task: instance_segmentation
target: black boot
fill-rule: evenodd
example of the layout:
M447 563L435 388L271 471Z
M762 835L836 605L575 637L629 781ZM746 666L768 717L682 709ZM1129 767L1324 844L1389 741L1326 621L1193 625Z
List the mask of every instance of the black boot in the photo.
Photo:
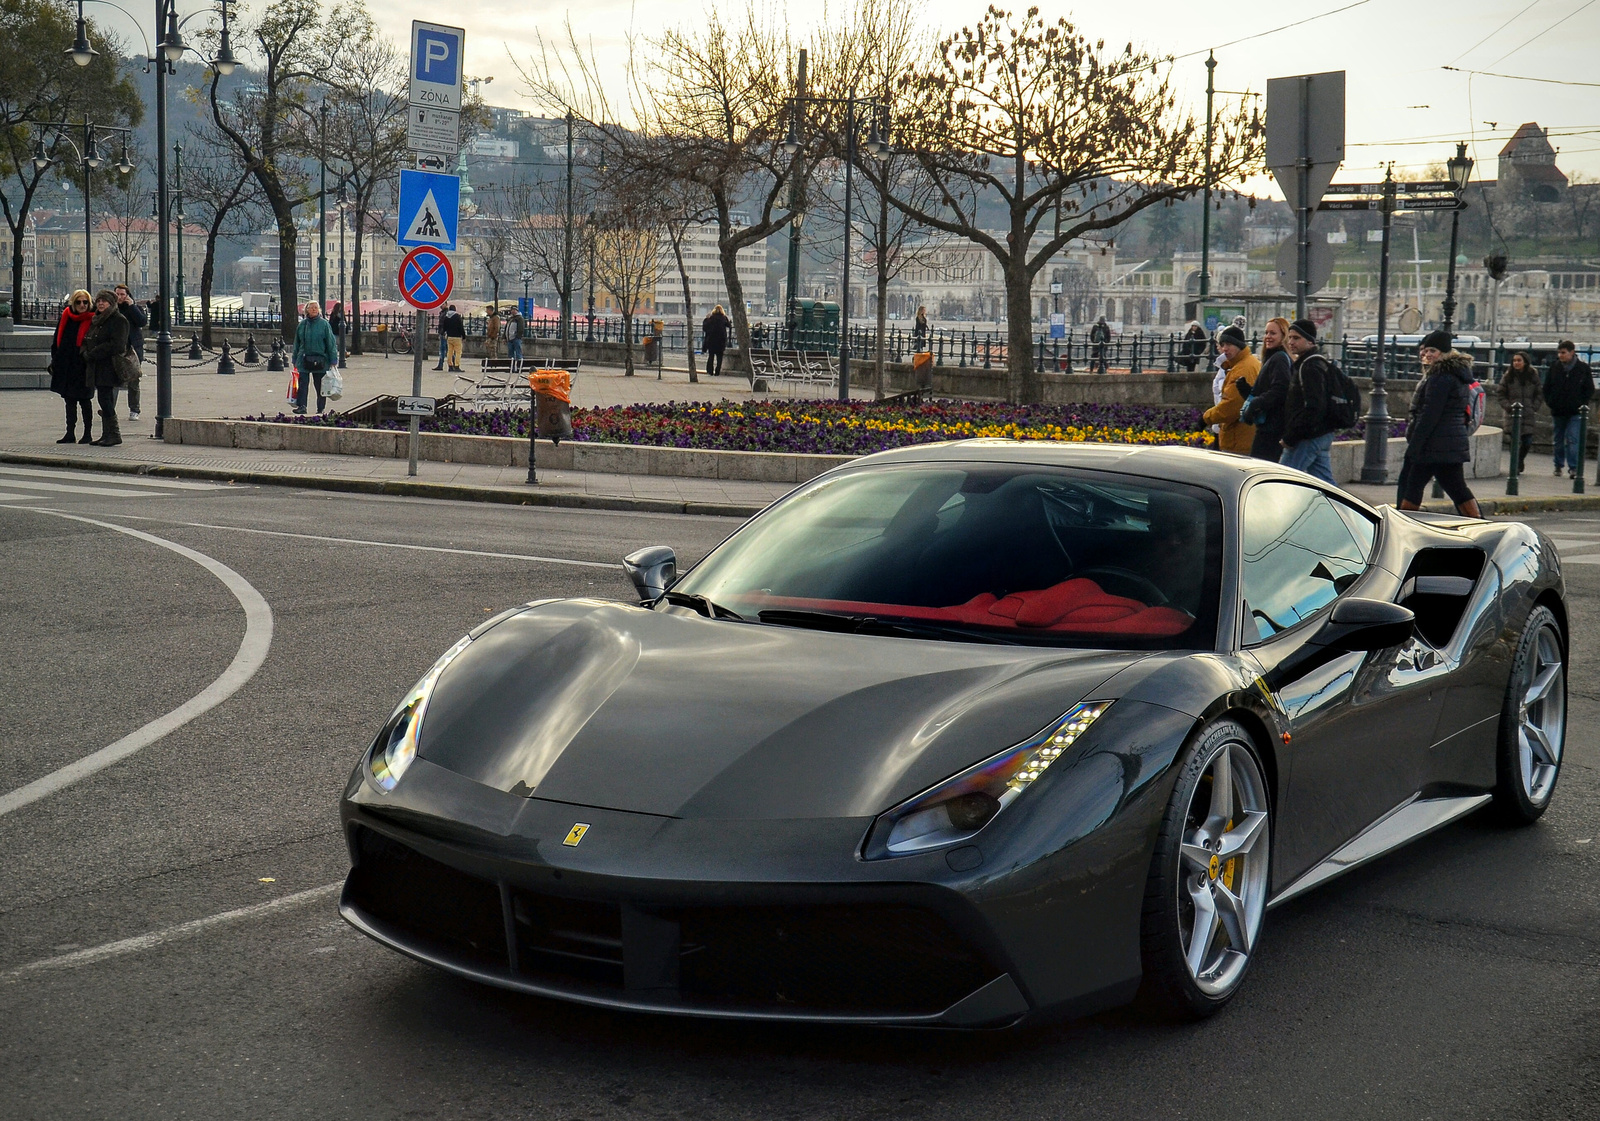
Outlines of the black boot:
M59 444L72 444L76 442L76 429L77 407L76 402L71 399L66 399L66 436L55 442Z
M108 447L121 445L120 431L115 409L115 399L110 402L110 407L101 410L102 426L102 437L92 442L97 446Z
M91 430L91 410L88 401L80 402L83 418L83 433L77 443L81 444L89 444L94 443Z

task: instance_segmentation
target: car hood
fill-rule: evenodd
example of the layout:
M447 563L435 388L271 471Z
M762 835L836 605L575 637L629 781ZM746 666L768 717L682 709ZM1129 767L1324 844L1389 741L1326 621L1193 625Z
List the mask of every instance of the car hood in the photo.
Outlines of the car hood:
M844 634L708 619L681 610L655 611L597 600L567 600L531 607L482 633L449 665L436 686L420 733L419 754L432 763L499 790L556 801L674 817L740 819L855 817L872 816L968 766L1029 738L1144 653L1053 649Z

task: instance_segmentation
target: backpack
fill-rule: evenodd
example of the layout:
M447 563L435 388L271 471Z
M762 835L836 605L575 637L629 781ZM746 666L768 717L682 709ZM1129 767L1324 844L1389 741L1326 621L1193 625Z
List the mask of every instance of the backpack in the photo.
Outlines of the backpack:
M1361 420L1363 414L1361 392L1351 378L1339 366L1328 359L1327 383L1329 395L1327 421L1336 432L1353 427Z
M1466 422L1468 435L1475 433L1483 423L1486 405L1486 391L1479 380L1475 379L1467 386L1468 400L1466 408Z

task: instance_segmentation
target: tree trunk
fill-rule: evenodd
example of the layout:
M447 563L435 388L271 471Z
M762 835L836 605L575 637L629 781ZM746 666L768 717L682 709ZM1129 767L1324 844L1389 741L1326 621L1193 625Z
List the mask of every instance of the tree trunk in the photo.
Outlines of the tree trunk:
M745 373L754 389L754 375L749 353L751 343L749 321L743 297L742 285L737 270L737 248L729 244L732 227L731 206L725 197L714 195L719 225L718 252L729 300L728 311L734 327L736 350L732 371Z
M12 231L12 259L11 263L12 283L11 317L14 324L21 324L22 318L23 284L25 273L25 257L22 238Z
M211 307L211 298L214 281L215 263L215 247L218 238L221 216L217 215L208 229L203 257L201 281L201 325L202 347L209 348L213 346Z
M1030 279L1023 253L1014 253L1012 262L1006 271L1007 303L1007 359L1008 381L1014 403L1037 404L1042 402L1042 382L1033 360L1032 317Z
M361 281L362 275L364 222L365 212L364 208L358 208L355 215L355 244L352 258L350 295L351 299L350 319L353 342L350 352L357 355L363 354L360 302ZM417 344L422 345L424 339Z
M285 342L293 342L299 316L297 281L298 253L298 232L294 224L292 212L285 203L277 215L279 243L279 256L280 331Z
M633 314L630 303L625 302L622 314L623 339L625 358L625 376L631 377L635 375L632 326Z
M698 384L693 341L691 285L684 262L680 232L679 236L671 239L680 280L683 291L687 363L690 383Z

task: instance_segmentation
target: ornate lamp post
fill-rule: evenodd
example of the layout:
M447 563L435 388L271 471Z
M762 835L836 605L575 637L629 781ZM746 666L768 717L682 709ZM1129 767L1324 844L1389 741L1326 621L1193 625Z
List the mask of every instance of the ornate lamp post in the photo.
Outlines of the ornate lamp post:
M1443 316L1441 327L1447 332L1452 332L1454 314L1456 306L1455 291L1460 213L1465 207L1464 194L1474 162L1467 154L1467 144L1458 142L1456 155L1447 162L1449 177L1454 184L1458 199L1457 207L1452 211L1452 221L1446 293L1442 308Z
M91 175L102 167L105 161L99 150L99 135L105 133L122 133L122 150L120 159L114 168L124 176L134 169L128 157L127 140L133 129L114 126L98 126L86 120L81 124L83 143L81 147L73 140L64 127L43 122L23 121L18 123L32 125L41 129L56 128L56 137L51 146L64 141L73 148L83 172L85 253L84 258L86 290L93 291L96 287L93 276L92 239ZM48 153L41 134L36 140L32 161L36 169L42 172L57 161Z

